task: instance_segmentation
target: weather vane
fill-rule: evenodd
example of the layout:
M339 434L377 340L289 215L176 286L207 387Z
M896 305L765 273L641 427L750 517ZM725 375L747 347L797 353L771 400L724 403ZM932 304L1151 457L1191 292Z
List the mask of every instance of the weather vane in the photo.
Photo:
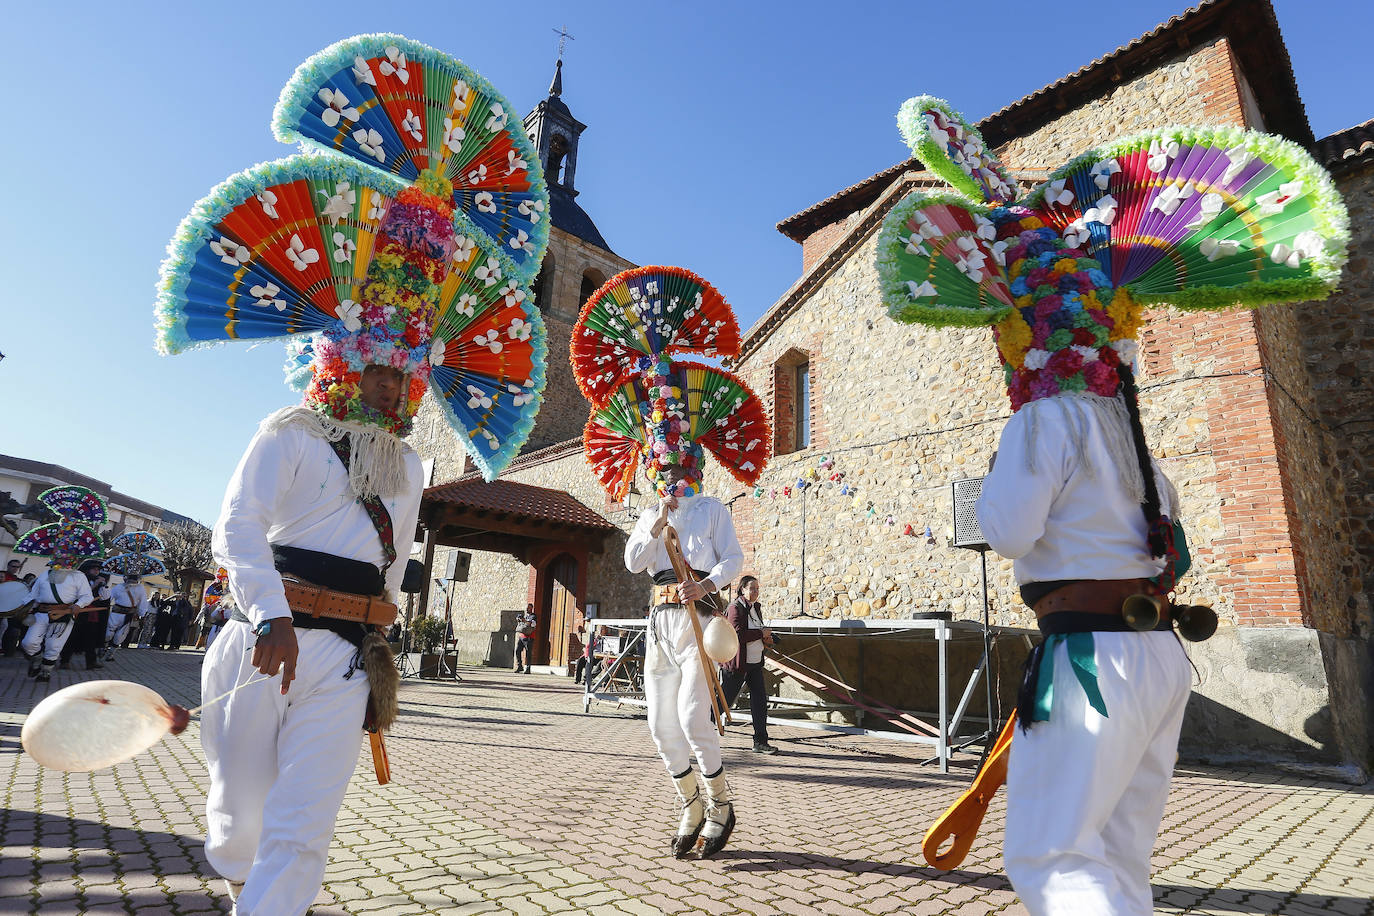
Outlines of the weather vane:
M560 61L564 56L566 41L570 39L575 40L574 36L567 32L566 24L561 28L556 28L552 29L555 33L560 35L558 57Z

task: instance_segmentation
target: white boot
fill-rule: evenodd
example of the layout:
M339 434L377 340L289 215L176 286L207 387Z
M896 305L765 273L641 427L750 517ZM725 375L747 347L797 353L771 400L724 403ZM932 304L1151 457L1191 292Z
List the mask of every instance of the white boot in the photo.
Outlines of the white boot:
M713 776L705 778L708 796L706 818L702 831L703 845L701 858L709 857L724 847L735 826L736 820L729 789L722 769Z
M673 777L682 812L676 835L671 843L675 858L686 858L694 848L704 823L705 811L695 774L690 768L683 776Z

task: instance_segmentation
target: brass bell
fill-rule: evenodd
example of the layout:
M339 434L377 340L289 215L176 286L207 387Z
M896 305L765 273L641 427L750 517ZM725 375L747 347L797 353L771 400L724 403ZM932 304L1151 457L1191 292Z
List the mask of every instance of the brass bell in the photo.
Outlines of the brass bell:
M1135 594L1125 599L1122 604L1121 615L1128 625L1134 630L1141 632L1151 631L1159 625L1166 608L1166 603L1162 597L1141 594Z
M1208 639L1216 632L1218 625L1218 617L1211 607L1204 605L1175 605L1172 610L1171 616L1181 637L1190 641L1199 642Z

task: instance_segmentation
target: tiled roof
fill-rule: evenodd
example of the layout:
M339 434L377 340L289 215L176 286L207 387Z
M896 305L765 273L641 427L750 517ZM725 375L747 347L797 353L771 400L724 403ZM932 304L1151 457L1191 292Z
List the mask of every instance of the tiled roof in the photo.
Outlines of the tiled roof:
M1314 152L1319 162L1328 169L1339 170L1361 163L1374 160L1374 118L1317 141L1314 148Z
M456 481L429 488L424 492L423 503L441 503L478 511L485 511L520 520L555 522L593 530L615 530L615 526L565 492L507 480L484 481L479 478L463 478Z

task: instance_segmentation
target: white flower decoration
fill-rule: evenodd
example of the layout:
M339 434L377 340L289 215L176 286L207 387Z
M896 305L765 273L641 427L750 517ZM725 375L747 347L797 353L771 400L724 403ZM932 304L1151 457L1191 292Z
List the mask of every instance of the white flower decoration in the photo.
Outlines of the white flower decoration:
M1177 156L1180 150L1180 144L1175 140L1170 140L1162 145L1158 139L1153 139L1148 150L1147 167L1153 172L1160 173L1168 166L1169 162Z
M1083 217L1079 217L1067 225L1063 232L1063 238L1066 245L1071 248L1078 248L1090 238L1090 234Z
M517 251L524 250L528 247L529 235L523 230L519 230L516 236L511 237L508 244L512 249Z
M478 184L485 180L488 172L486 165L480 164L467 174L468 184Z
M530 403L534 400L533 383L531 379L526 379L523 386L519 386L508 383L507 389L513 396L513 404L517 407Z
M1302 258L1302 253L1282 243L1277 243L1270 248L1270 259L1276 264L1286 265L1291 268L1296 269L1300 267Z
M925 239L919 232L913 232L906 241L904 249L907 253L926 256L930 256L930 250L924 245Z
M500 339L500 332L498 328L493 328L485 334L480 334L474 337L474 342L479 346L487 347L494 355L499 353L503 350L503 345Z
M265 214L272 219L277 219L278 215L275 206L278 201L277 195L272 190L265 190L260 193L255 195L261 206Z
M526 293L516 280L509 281L500 289L498 294L504 297L505 304L509 307L514 307L519 305L526 297Z
M1114 222L1119 204L1113 195L1105 195L1098 199L1095 205L1083 213L1083 220L1097 222L1109 226Z
M529 340L532 333L532 324L520 318L514 318L506 332L509 339L523 342Z
M213 253L219 256L222 263L232 266L237 267L248 262L251 256L249 249L245 246L240 245L221 235L220 240L210 242L209 246Z
M379 221L385 215L387 199L378 193L373 192L369 199L369 207L367 215L367 219L374 222Z
M382 136L377 130L360 128L353 133L352 137L365 155L374 157L384 165L386 157L382 147L384 141Z
M1278 189L1257 197L1259 215L1264 216L1274 215L1283 211L1287 204L1297 197L1301 195L1303 189L1301 181L1295 180L1281 184Z
M1099 189L1105 190L1109 184L1111 176L1121 172L1121 166L1115 158L1097 162L1090 168L1090 175Z
M1199 249L1209 262L1215 261L1220 258L1233 256L1239 251L1239 240L1220 240L1213 238L1207 238L1200 243Z
M447 341L440 337L436 337L433 342L429 356L429 363L433 366L437 367L443 365L447 346Z
M988 219L980 215L975 215L976 235L986 241L991 242L996 239L996 229L993 223Z
M1073 192L1066 187L1067 179L1062 178L1051 181L1046 190L1044 198L1047 205L1058 205L1067 206L1072 203L1075 198Z
M484 265L478 266L474 272L475 278L482 281L488 287L498 282L502 279L502 273L500 269L499 262L493 257L489 257Z
M423 126L421 120L412 110L408 108L404 117L402 127L416 142L423 142Z
M1029 349L1024 356L1024 365L1026 369L1034 371L1044 368L1050 357L1050 352L1042 349Z
M1162 188L1151 202L1150 209L1169 215L1173 215L1181 205L1183 201L1195 195L1195 187L1190 184L1179 185L1171 184Z
M470 397L467 403L467 407L475 409L477 408L488 409L492 406L492 400L482 389L472 385L468 385L466 389Z
M309 265L319 261L319 252L312 248L307 248L298 234L293 234L286 252L288 259L294 264L296 271L305 271Z
M469 318L474 316L476 308L479 304L477 297L470 293L461 293L455 303L455 311Z
M997 264L1003 267L1006 267L1006 251L1009 246L1009 240L1001 240L994 243L991 247L993 257Z
M1207 193L1199 200L1199 211L1187 225L1187 228L1196 229L1211 222L1221 211L1224 205L1224 201L1221 195L1214 193Z
M351 262L353 254L356 249L356 244L349 238L341 232L335 232L333 236L333 241L335 248L333 254L333 258L336 263L340 263Z
M321 119L326 126L332 128L337 127L341 119L351 122L358 121L359 113L356 107L351 106L350 101L343 92L326 87L319 90L318 97L326 106L320 115Z
M461 107L466 103L469 91L469 87L464 80L459 79L455 81L452 91L454 109Z
M461 126L460 126L450 118L446 118L444 121L445 132L444 137L444 143L451 152L456 153L460 152L463 143L465 139L465 133Z
M907 281L910 298L928 298L938 296L938 291L931 282L927 280L918 285L915 281Z
M1221 183L1226 184L1232 183L1252 160L1254 154L1244 150L1228 151L1226 155L1229 163L1221 178Z
M508 117L503 108L499 103L493 103L490 108L491 116L487 121L485 126L488 131L496 131L504 128L508 121Z
M508 167L506 175L511 175L517 171L522 171L528 169L528 164L524 159L519 157L513 149L508 152Z
M541 200L535 200L525 199L517 207L518 212L522 215L530 218L531 223L537 224L540 220L545 207Z
M485 213L494 213L496 209L493 196L490 192L479 192L474 198L478 211Z
M1318 233L1312 230L1306 230L1298 235L1294 240L1293 247L1304 257L1309 258L1316 257L1324 252L1327 246L1327 240Z
M365 85L376 86L376 80L369 63L363 56L356 56L354 61L353 72L355 79L359 85Z
M1079 354L1083 359L1085 363L1098 361L1098 350L1084 345L1075 344L1071 346L1071 350Z
M360 318L362 305L350 299L346 299L341 301L337 309L337 317L343 321L346 330L353 332L360 330L362 326Z
M287 303L277 297L281 290L274 284L270 282L263 285L253 285L248 292L256 299L255 305L263 308L274 307L279 311L284 311Z
M475 240L462 235L455 235L454 240L455 246L453 258L456 262L462 263L466 263L469 259L475 247Z
M332 225L337 225L339 221L351 215L357 200L357 192L351 188L350 182L340 181L336 186L334 195L328 198L321 214L329 219Z
M393 75L404 84L408 85L409 74L407 68L407 61L404 53L396 46L388 46L385 50L388 59L381 62L378 68L383 75Z

